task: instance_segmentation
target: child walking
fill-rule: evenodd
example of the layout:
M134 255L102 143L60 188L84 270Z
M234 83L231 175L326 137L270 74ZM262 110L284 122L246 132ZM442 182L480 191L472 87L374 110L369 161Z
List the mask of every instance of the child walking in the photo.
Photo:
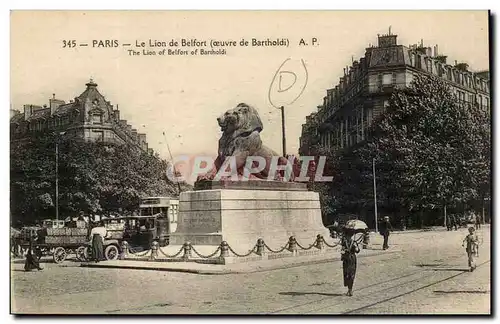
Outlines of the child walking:
M478 250L479 242L477 234L475 232L475 228L473 227L469 227L469 233L464 239L462 245L463 248L466 243L466 250L468 257L468 265L470 268L471 272L475 270L476 266L476 264L474 258L478 256Z

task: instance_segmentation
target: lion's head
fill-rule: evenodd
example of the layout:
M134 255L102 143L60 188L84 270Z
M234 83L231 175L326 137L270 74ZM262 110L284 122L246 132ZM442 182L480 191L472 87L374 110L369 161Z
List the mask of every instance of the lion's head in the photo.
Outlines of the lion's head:
M244 103L240 103L234 108L227 111L217 119L222 131L227 134L234 133L238 134L256 131L260 132L264 129L260 118L256 109Z

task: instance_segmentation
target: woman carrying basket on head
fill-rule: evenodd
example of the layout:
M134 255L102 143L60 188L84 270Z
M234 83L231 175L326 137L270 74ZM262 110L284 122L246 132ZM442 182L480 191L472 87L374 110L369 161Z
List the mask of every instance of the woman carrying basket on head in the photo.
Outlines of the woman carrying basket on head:
M364 233L367 227L365 223L358 220L354 220L348 222L343 228L343 233L341 243L341 257L343 268L343 274L344 284L348 289L347 296L352 296L353 294L352 290L356 273L357 267L357 258L356 254L360 252L359 248L358 243L355 238L355 233Z

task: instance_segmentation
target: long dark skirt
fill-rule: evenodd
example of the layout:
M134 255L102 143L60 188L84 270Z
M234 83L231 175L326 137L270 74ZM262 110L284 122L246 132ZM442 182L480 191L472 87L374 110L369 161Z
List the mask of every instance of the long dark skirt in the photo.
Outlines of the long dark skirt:
M343 268L344 286L346 286L350 289L353 285L356 273L357 262L357 258L355 254L356 253L345 253L343 256Z
M24 266L25 271L30 271L34 269L40 269L40 267L39 260L33 255L31 250L29 250L26 256L25 267Z
M99 261L104 260L104 253L103 240L101 236L97 234L93 234L92 245L92 254L93 258L95 261Z

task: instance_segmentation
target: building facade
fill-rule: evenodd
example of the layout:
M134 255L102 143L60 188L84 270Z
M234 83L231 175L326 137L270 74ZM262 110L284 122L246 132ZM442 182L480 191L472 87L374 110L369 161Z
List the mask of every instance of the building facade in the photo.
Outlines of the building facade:
M107 143L124 144L132 145L144 151L152 152L147 143L146 134L140 133L125 120L120 119L120 111L116 108L98 91L96 83L91 80L86 85L86 90L68 103L62 100L56 99L55 95L49 100L49 104L41 106L33 105L24 105L24 112L11 111L10 128L11 141L21 140L48 132L72 137L81 138L87 141L99 141Z
M401 89L409 86L415 75L423 74L436 76L446 81L450 86L451 90L462 104L476 104L486 110L490 110L490 84L488 71L472 72L467 64L455 62L452 66L446 62L447 57L439 54L437 45L432 48L423 46L423 41L417 45L406 46L397 44L397 35L389 33L385 35L378 35L378 45L367 47L364 57L352 62L352 66L344 68L344 72L338 84L333 88L327 90L322 105L318 106L316 111L306 117L306 123L302 125L302 134L300 140L299 155L311 155L310 148L319 142L323 147L334 150L347 148L364 141L367 128L389 103L389 99L395 89Z

